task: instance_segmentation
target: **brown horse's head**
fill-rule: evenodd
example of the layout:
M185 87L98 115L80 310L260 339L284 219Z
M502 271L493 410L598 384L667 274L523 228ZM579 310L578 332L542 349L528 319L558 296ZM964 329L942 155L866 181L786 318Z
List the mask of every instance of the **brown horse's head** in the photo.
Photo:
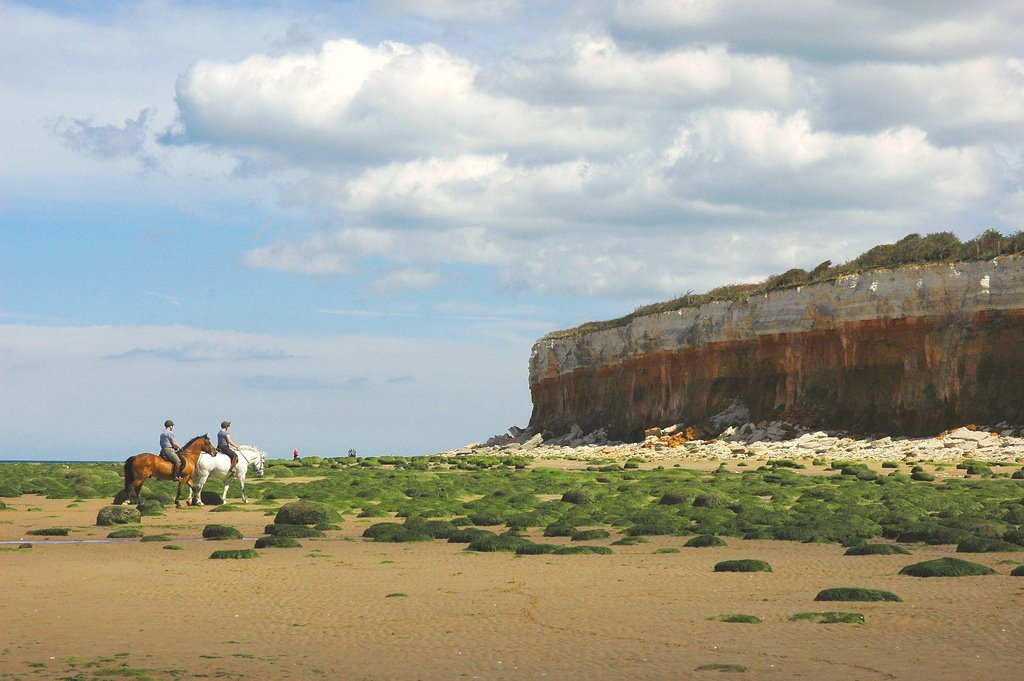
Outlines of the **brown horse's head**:
M184 456L193 456L198 458L199 454L203 452L213 455L215 450L207 433L193 438L181 448L180 453Z

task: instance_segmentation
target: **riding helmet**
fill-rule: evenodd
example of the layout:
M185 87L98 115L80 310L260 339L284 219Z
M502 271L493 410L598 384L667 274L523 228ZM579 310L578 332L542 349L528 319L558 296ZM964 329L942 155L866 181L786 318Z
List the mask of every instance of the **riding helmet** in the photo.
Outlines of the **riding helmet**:
M165 427L170 427L174 426L174 424L172 420L166 420L164 424Z
M222 428L226 428L230 426L232 422L228 421L222 421L221 426Z

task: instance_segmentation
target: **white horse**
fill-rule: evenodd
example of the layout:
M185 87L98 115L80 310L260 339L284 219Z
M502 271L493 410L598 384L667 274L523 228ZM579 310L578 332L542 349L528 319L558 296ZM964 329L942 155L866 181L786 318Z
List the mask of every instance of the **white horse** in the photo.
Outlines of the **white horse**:
M223 504L227 502L227 495L232 479L237 478L240 485L243 503L248 503L245 493L245 479L250 465L258 477L262 477L264 473L266 453L251 445L241 445L236 448L238 457L235 470L229 477L228 473L231 463L230 458L222 453L214 456L204 453L199 456L193 478L191 505L196 506L203 506L200 493L209 477L219 477L225 479L225 485L221 496Z

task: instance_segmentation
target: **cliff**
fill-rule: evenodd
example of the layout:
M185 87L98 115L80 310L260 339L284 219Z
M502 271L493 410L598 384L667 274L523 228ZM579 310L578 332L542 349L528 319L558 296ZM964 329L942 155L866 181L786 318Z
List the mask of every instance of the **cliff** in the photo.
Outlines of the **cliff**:
M1008 255L995 260L935 264L869 272L802 287L781 290L736 301L710 302L697 307L635 317L615 328L554 334L535 343L530 362L530 384L533 402L530 430L560 435L577 423L585 432L604 427L613 439L641 439L644 427L702 423L740 397L756 420L775 418L812 422L820 427L909 435L931 434L966 423L1020 422L1024 413L1024 259Z

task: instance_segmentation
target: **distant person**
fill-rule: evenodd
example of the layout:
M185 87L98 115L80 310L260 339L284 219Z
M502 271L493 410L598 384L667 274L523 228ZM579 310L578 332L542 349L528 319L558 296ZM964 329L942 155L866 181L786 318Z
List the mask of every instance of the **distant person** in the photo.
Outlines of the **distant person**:
M160 456L168 460L172 463L172 477L177 481L182 479L183 475L183 463L178 453L180 446L173 437L173 432L174 424L172 420L166 420L164 424L165 429L161 434L159 439L160 445Z
M293 461L298 459L299 458L299 454L298 450L293 450Z
M234 450L237 446L233 441L228 431L231 425L231 421L222 421L221 425L221 429L218 433L218 439L217 450L229 456L231 463L230 467L228 471L228 475L232 475L236 467L238 453Z

